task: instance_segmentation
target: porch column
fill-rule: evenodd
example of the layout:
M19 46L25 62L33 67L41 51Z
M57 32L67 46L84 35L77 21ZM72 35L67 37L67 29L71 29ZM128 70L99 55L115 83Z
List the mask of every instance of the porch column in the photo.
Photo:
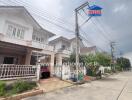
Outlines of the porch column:
M54 54L51 54L51 62L50 67L51 65L50 69L51 67L50 71L51 69L51 77L54 73L54 56L55 58Z
M32 50L31 49L27 49L27 52L25 61L25 65L30 65L31 56L32 54Z
M62 65L62 55L61 54L57 54L56 59L57 63L56 61L57 65Z

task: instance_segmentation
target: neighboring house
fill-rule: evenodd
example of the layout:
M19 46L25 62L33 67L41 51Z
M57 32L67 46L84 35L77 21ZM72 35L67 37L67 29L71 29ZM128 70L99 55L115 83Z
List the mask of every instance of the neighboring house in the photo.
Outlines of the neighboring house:
M84 47L80 48L80 54L82 55L95 54L96 54L97 50L97 47L95 46L91 46L93 47Z
M43 63L50 63L52 67L51 66L51 70L53 69L54 59L54 47L48 45L48 39L53 36L54 36L54 34L42 28L35 20L25 8L21 6L0 6L0 64L8 64L27 65L35 65L37 61L38 60L39 60Z
M66 38L61 36L61 37L55 39L49 42L50 45L53 46L54 46L55 52L56 53L55 56L55 63L61 65L62 65L62 64L64 60L64 59L69 57L71 53L71 41L70 40Z
M71 40L70 38L71 45L71 49L72 53L76 53L76 38L72 38ZM80 48L86 47L85 46L82 41L81 39L80 41L79 45L80 43Z
M72 53L76 53L76 38L68 39L64 37L60 36L62 37L59 37L49 42L50 45L54 46L55 50L55 54L56 52L55 57L55 61L56 59L55 63L61 65L65 62L66 58L69 58L71 54ZM96 52L96 46L90 47L85 47L85 46L81 40L80 41L80 54L84 55L85 54L91 54L89 53L95 54Z

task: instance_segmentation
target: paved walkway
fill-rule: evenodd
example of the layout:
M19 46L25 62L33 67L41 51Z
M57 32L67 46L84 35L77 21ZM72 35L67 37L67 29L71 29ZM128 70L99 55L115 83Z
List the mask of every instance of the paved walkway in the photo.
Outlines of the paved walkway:
M78 86L74 86L58 90L53 92L47 93L40 95L32 97L23 100L132 100L132 72L124 72L116 75L113 75L107 78L105 78L101 80L94 81L90 83L88 83Z
M68 87L72 85L74 85L68 82L66 82L56 78L50 78L48 79L40 80L40 88L44 90L45 92L49 92L53 91L57 89L62 89L60 88Z

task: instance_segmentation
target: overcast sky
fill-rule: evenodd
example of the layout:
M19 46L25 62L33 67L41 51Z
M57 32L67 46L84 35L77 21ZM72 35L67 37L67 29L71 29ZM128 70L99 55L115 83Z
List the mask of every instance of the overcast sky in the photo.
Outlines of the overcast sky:
M132 45L131 47L132 41L132 19L132 10L131 12L132 6L132 0L88 0L90 4L91 5L98 5L102 7L103 8L101 17L92 18L90 21L80 28L87 33L83 36L85 37L90 41L92 45L96 45L102 49L107 51L110 50L109 44L111 40L116 42L116 52L118 55L120 51L126 56L130 58L132 57ZM13 2L17 1L17 4L25 6L39 22L43 27L59 36L64 36L70 38L74 37L74 33L69 31L69 30L74 31L74 9L83 3L87 1L87 0L2 0L5 1L13 1ZM81 10L79 18L79 24L83 23L88 17ZM65 27L65 29L60 28L60 26ZM44 20L48 18L48 21ZM53 24L61 25L57 26ZM81 31L80 33L82 35L83 35ZM14 4L15 3L11 4L14 5Z

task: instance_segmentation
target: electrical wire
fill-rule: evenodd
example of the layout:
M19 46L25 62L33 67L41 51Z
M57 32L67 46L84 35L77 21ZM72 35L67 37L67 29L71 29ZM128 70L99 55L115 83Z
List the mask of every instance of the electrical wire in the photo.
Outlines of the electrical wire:
M74 31L68 29L69 29L55 23L55 22L53 22L45 18L47 16L40 16L41 15L35 14L38 13L38 10L32 10L33 14L50 23L50 24L54 24L55 26L59 27L65 30L66 31L68 32L74 33ZM87 36L87 34L84 31L83 34L85 34L85 36ZM12 2L14 4L15 2L13 2L10 0L10 2ZM45 14L41 12L41 14ZM88 42L90 43L87 39ZM55 19L56 17L54 17ZM71 23L70 25L72 25ZM20 5L20 2L19 2ZM57 21L57 20L54 20ZM29 6L28 7L29 8ZM31 9L31 7L30 8ZM64 22L64 20L63 21ZM9 0L8 0L9 1ZM16 0L15 0L16 1ZM4 2L5 3L5 2ZM18 2L17 2L18 3ZM7 3L6 3L7 4ZM40 14L40 13L39 13ZM62 24L62 23L61 23ZM81 30L82 31L82 30Z
M45 17L41 15L41 17L38 13L37 15L36 12L32 11L33 14L40 18L41 18L41 21L43 19L44 20L51 24L52 24L68 32L73 33L75 32L71 30L60 25L55 23L55 22L50 21L50 20L45 18ZM1 3L8 4L10 3L3 2ZM73 34L72 33L72 35L73 35Z
M102 36L108 40L110 42L112 41L104 34L104 30L103 32L102 30L95 22L94 23L92 19L91 22L96 26L96 30L97 29L101 32ZM86 16L87 14L83 8L83 11ZM78 14L82 16L80 17L84 17L80 14Z
M8 0L9 2L20 4L25 6L32 9L31 10L31 11L34 10L43 14L43 15L47 15L47 17L49 17L53 19L53 20L57 20L62 23L65 24L66 23L70 25L71 25L70 21L69 23L68 20L63 19L65 18L60 18L57 16L49 14L47 11L36 8L28 3L27 2L14 0L13 1L9 0ZM14 2L14 1L15 1L16 2ZM33 8L34 8L34 9L33 10Z

